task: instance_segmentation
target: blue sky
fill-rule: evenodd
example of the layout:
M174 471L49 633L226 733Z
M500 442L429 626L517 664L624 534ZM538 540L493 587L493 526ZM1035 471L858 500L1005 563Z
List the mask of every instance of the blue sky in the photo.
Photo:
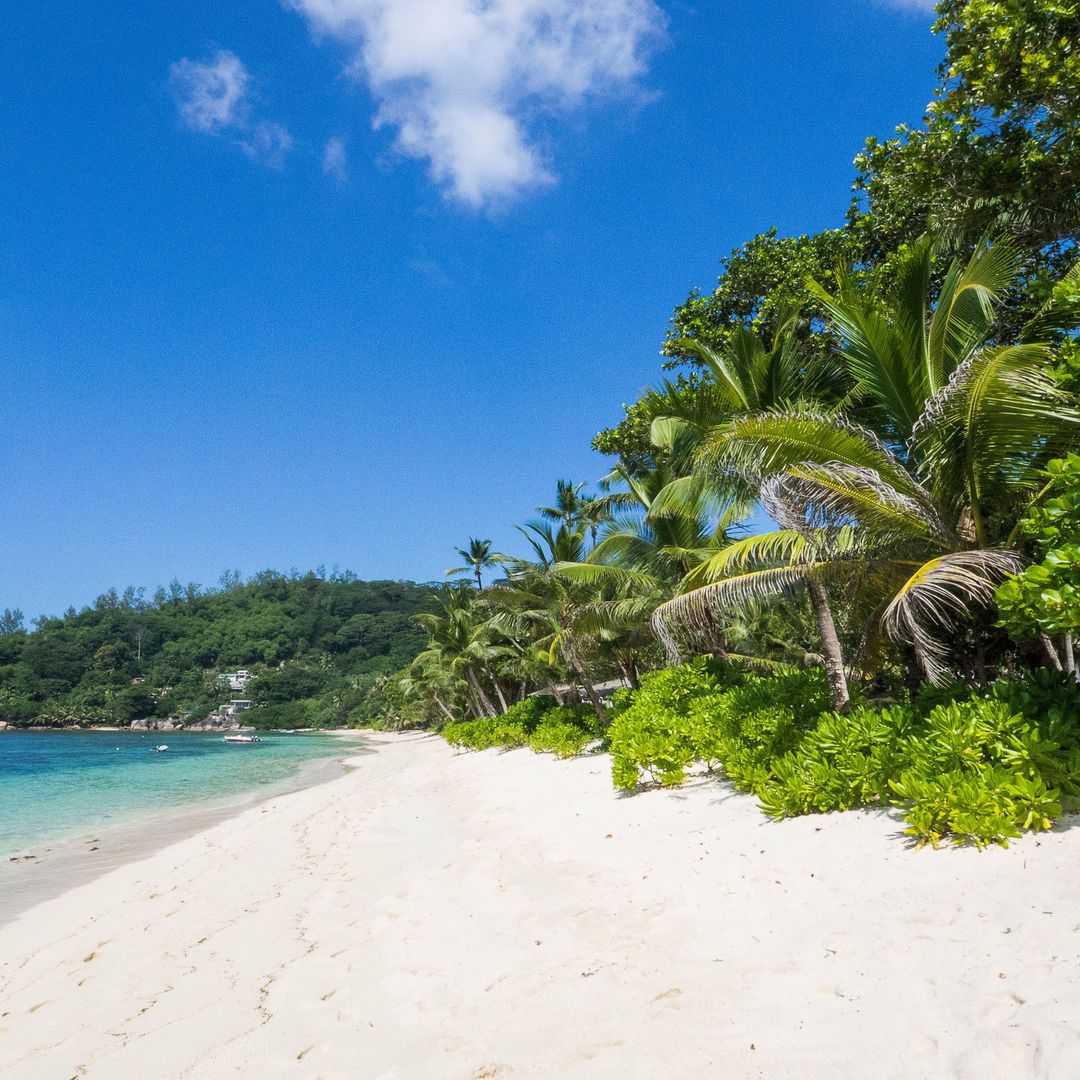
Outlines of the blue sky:
M838 224L848 203L852 158L865 138L921 116L942 47L929 33L932 14L921 0L713 0L497 0L480 10L475 0L272 0L86 5L75 19L63 4L11 0L0 52L6 87L0 101L0 411L5 451L0 486L0 603L38 616L89 602L106 587L216 580L221 571L340 565L367 577L435 579L470 534L493 538L503 549L560 476L592 481L607 470L588 443L659 372L659 348L670 311L695 286L710 288L726 251L771 224L790 234Z

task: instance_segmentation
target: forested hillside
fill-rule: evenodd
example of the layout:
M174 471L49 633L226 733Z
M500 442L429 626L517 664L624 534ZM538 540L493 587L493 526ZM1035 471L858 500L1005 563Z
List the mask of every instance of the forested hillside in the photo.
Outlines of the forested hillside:
M348 574L283 574L267 570L242 583L237 574L225 575L216 589L176 583L147 599L142 590L109 591L81 611L69 610L63 617L40 619L31 631L18 612L8 611L0 622L0 719L10 724L126 724L145 717L199 716L232 697L247 696L260 706L247 715L259 726L339 725L362 716L380 676L406 665L421 649L427 637L412 616L430 609L435 589L407 582L363 582ZM239 668L248 669L256 676L241 696L220 685L219 674Z

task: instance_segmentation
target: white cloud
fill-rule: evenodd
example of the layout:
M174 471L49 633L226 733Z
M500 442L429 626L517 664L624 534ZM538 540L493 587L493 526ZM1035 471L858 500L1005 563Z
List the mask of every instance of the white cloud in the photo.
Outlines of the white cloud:
M220 49L211 60L205 62L184 58L172 65L170 71L170 83L181 117L188 126L197 131L215 133L225 128L242 126L246 121L248 108L246 99L249 74L243 62L232 52Z
M246 135L237 140L238 145L250 157L272 168L279 169L283 167L285 156L293 145L293 138L286 129L277 123L264 121L253 125Z
M227 50L218 50L208 61L199 61L185 57L172 65L170 71L170 84L180 116L186 125L196 131L209 134L232 133L236 145L251 158L273 168L283 167L285 157L293 145L293 138L286 128L275 122L252 120L249 89L250 77L247 68L235 54Z
M537 114L570 111L590 97L626 90L645 71L646 52L662 34L667 21L655 0L284 0L306 17L314 33L345 43L352 51L350 74L366 81L379 105L374 125L396 128L398 150L411 157L428 160L432 177L454 198L475 208L502 202L526 189L553 181L527 125Z
M340 184L345 182L347 178L347 155L344 141L339 137L331 137L326 143L323 155L322 166L324 174L330 176Z

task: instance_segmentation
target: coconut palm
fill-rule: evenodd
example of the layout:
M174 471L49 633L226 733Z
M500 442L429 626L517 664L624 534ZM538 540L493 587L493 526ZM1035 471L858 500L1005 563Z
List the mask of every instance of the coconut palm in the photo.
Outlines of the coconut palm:
M585 499L580 495L585 484L575 484L571 481L559 479L556 486L556 497L554 505L537 508L542 517L569 526L573 526L579 523Z
M607 590L592 601L588 624L596 633L636 635L639 639L657 605L672 596L689 572L731 542L730 530L736 515L729 508L719 507L699 477L677 477L668 460L662 457L651 471L635 474L621 462L605 481L610 489L616 476L623 480L626 490L612 492L604 499L612 514L599 541L586 560L560 563L555 570L569 580ZM718 631L711 643L714 652L722 653L725 645Z
M462 557L463 565L446 571L446 576L453 576L471 573L475 577L477 588L483 590L482 571L497 564L500 560L500 556L492 551L492 541L470 538L468 549L455 548L456 552Z
M492 700L488 690L493 691L504 712L508 705L503 689L491 666L511 655L511 651L490 622L488 613L472 591L466 587L459 586L445 591L441 599L439 611L412 616L429 634L429 647L421 656L424 663L437 664L460 676L467 684L474 712L478 715L496 716L499 712Z
M667 383L662 390L646 393L641 407L653 417L650 439L679 475L688 475L697 469L696 451L707 435L715 439L728 423L747 414L778 410L798 404L826 411L837 409L848 402L853 383L843 365L835 363L835 357L806 348L804 322L796 306L783 305L777 327L769 339L746 327L734 329L720 349L694 338L679 341L680 353L696 358L706 376L692 395L681 392L678 386Z
M492 623L502 631L530 641L533 648L551 668L564 663L573 681L580 685L598 717L606 721L606 714L587 668L586 656L598 636L595 629L586 625L584 621L596 599L596 591L590 584L575 582L562 572L563 567L582 560L585 550L584 527L580 524L561 523L556 531L547 523L534 522L520 527L536 556L536 561L509 557L505 560L507 581L489 593L492 608L498 612Z
M1046 461L1077 441L1080 425L1077 403L1057 388L1049 374L1047 346L986 344L996 300L1011 281L1015 257L1006 245L981 245L967 264L951 264L934 307L926 308L931 246L924 240L903 255L895 287L882 301L841 274L836 295L817 290L839 339L842 356L855 382L862 415L877 422L883 439L862 424L797 408L746 416L705 440L700 456L708 466L755 483L780 530L735 543L699 569L696 589L658 610L658 623L695 621L708 611L804 584L815 607L835 703L845 700L844 667L828 601L829 586L844 591L847 609L867 620L869 642L879 627L894 640L911 644L927 677L939 683L947 676L945 634L962 616L991 602L995 586L1020 563L1009 537L1021 508L1037 496Z

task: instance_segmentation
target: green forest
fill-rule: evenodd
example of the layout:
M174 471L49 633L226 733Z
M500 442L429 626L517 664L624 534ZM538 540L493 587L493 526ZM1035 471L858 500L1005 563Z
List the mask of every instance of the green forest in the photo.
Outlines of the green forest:
M83 610L40 620L29 633L20 612L8 610L0 619L0 719L16 726L124 725L147 717L198 720L231 697L248 697L256 707L243 715L255 726L297 728L361 723L375 713L379 680L410 662L423 648L426 636L412 617L432 607L435 589L404 582L364 582L348 574L264 572L243 583L237 573L226 573L215 589L176 582L147 599L141 590L108 591ZM244 694L230 693L217 676L235 669L249 669L254 678Z
M440 597L438 610L419 617L429 642L409 667L382 686L389 723L435 725L458 748L521 747L568 756L601 748L610 751L614 786L679 785L692 773L719 773L773 816L877 806L900 810L913 843L1004 843L1025 831L1049 828L1080 795L1080 704L1074 636L1080 628L1080 286L1080 6L1048 0L941 0L934 29L946 51L923 123L868 142L856 158L847 220L821 233L786 238L767 230L729 254L712 292L693 291L674 312L663 339L667 373L592 444L615 460L597 485L553 482L554 499L520 528L529 556L501 554L481 534L458 549L463 584ZM760 532L745 526L756 510L773 524Z

